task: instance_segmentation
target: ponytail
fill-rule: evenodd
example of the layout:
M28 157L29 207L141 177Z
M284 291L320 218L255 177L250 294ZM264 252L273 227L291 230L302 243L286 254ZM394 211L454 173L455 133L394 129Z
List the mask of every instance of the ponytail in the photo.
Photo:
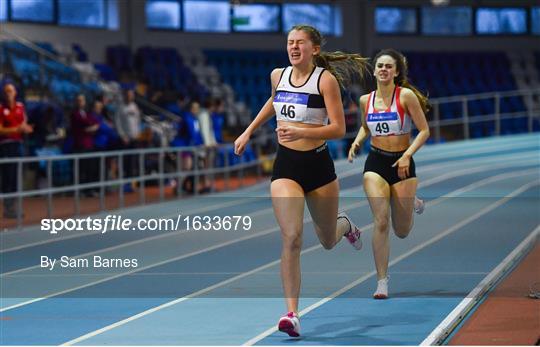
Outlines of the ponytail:
M369 74L368 68L369 64L367 59L358 54L350 54L338 51L334 52L326 52L321 50L320 54L316 55L314 58L314 64L319 67L322 67L326 69L335 76L342 89L348 87L356 81L363 82L365 77ZM302 31L308 34L313 44L321 47L325 44L324 39L320 33L315 27L309 25L301 24L292 27L291 31L294 30Z
M431 105L429 104L428 97L425 95L409 82L407 78L405 78L400 81L399 80L397 84L402 87L408 88L408 89L412 90L418 99L421 107L424 113L427 114L431 108Z
M314 57L314 61L315 65L326 69L333 75L334 75L342 88L348 87L355 82L363 82L364 78L368 73L368 58L365 58L358 54L351 54L338 51L334 52L322 52Z

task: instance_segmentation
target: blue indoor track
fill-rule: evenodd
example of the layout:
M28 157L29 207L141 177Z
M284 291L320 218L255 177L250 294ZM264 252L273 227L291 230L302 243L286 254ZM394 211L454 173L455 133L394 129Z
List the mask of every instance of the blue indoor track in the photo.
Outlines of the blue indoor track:
M426 146L415 157L419 182L418 195L427 201L425 213L415 217L414 229L406 240L391 235L389 300L379 301L371 299L376 283L371 247L371 215L361 184L365 154L351 164L344 160L336 162L341 191L340 205L363 230L364 249L356 251L345 241L329 252L319 245L306 207L302 260L302 289L300 302L302 339L294 340L275 330L277 321L285 312L279 270L281 240L269 197L269 182L236 191L131 208L109 213L128 218L175 218L180 214L184 216L251 216L252 224L250 231L158 231L60 233L53 236L36 226L1 232L0 270L1 274L0 343L4 345L228 345L419 345L471 290L540 225L540 134L527 134ZM65 255L72 257L138 258L138 268L94 269L46 269L39 266L42 255L53 258Z

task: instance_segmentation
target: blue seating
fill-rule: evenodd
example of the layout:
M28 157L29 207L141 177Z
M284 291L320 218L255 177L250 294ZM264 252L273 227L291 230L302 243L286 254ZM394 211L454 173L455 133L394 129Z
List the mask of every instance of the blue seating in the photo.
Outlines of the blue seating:
M207 50L204 52L209 65L213 65L217 68L224 82L230 85L236 93L237 100L244 101L251 110L253 114L265 103L270 93L269 78L270 72L275 68L289 65L287 57L285 53L280 51L253 51Z
M113 69L109 65L103 64L94 64L94 68L99 72L101 78L107 81L117 80L117 78L116 74Z

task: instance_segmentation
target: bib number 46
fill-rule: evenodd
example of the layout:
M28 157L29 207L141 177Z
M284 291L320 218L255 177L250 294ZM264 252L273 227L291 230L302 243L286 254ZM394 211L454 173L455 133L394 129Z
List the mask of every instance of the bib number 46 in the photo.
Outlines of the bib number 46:
M295 106L293 105L283 105L283 106L280 112L281 114L282 115L288 118L293 119L295 118Z

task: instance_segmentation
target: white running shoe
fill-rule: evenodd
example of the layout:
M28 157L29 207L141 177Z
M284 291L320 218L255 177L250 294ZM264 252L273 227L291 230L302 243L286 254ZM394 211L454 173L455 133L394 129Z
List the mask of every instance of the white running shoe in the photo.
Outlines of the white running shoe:
M299 318L297 314L293 312L289 312L279 319L278 326L279 331L286 333L292 337L300 337L300 325Z
M347 214L344 212L339 212L337 218L345 218L346 220L349 224L349 231L348 231L343 235L356 250L360 250L362 247L361 234L361 230L353 223L351 221Z
M388 277L386 277L386 278L378 280L377 284L377 288L373 295L374 300L375 299L387 299L388 297Z
M416 214L420 214L419 215L423 213L425 208L425 202L417 197L415 196L414 206L414 210Z

